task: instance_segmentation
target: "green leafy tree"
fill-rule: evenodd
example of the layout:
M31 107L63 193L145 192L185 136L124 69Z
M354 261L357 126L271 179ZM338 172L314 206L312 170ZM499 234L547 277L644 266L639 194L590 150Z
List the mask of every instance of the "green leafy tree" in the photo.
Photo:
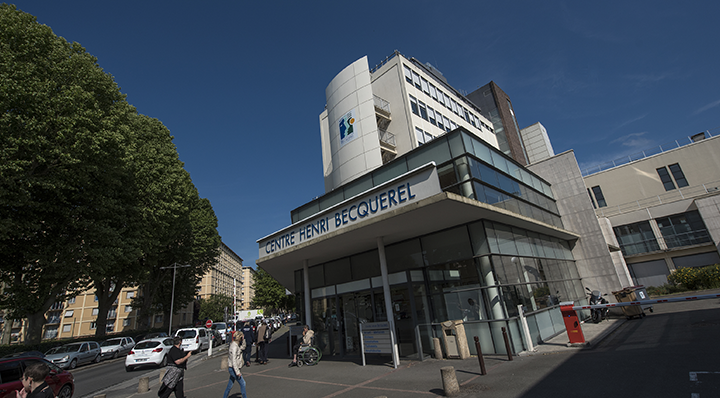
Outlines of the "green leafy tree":
M268 273L260 268L253 274L253 282L254 296L251 302L252 308L260 309L264 309L266 313L273 313L279 310L286 310L289 302L286 293L286 289L281 285Z
M54 303L75 295L88 288L90 281L88 270L94 264L123 262L137 255L137 234L124 227L123 220L133 217L135 209L126 200L128 194L121 189L133 179L126 165L128 140L122 129L128 116L134 111L126 102L113 78L99 67L96 59L77 43L70 43L55 35L49 27L37 23L35 17L17 10L13 5L1 4L0 9L0 156L0 280L6 284L0 306L8 311L11 319L28 318L26 342L39 343L47 309Z
M217 294L209 297L209 298L200 300L200 308L199 317L201 320L208 319L215 321L225 320L225 310L228 309L228 314L232 314L232 298L225 295Z

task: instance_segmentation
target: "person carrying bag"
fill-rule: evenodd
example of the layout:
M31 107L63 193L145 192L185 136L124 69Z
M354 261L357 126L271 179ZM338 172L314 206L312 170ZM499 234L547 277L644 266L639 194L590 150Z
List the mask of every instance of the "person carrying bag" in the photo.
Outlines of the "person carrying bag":
M246 342L244 338L244 334L238 331L233 334L233 340L230 345L228 352L228 365L229 379L227 387L222 398L227 398L232 388L235 381L240 385L242 398L247 398L246 393L246 383L241 374L241 370L245 362L243 358L243 352L246 347Z

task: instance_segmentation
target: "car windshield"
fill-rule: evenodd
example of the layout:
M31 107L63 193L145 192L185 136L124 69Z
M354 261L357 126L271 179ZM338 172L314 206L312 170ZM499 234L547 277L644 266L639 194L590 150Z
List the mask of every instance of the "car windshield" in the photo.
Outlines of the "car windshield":
M196 331L194 330L181 330L177 332L177 336L183 338L183 339L188 338L192 338L196 337Z
M67 345L53 348L49 351L48 351L47 355L63 353L76 352L80 350L81 344L71 344Z
M117 339L110 339L105 341L101 343L101 346L113 346L120 345L121 343L121 339L115 338Z
M214 330L219 329L226 329L227 327L228 326L224 323L220 322L219 323L215 323L212 325L212 329Z
M161 342L153 341L144 341L139 343L133 348L136 349L145 349L154 348L161 344L159 343Z

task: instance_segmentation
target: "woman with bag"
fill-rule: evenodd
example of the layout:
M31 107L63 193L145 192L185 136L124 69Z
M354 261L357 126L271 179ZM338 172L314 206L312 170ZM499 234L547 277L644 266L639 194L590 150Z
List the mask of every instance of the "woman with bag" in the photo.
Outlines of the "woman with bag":
M187 368L187 361L193 353L191 352L185 353L180 347L182 343L182 338L176 336L173 339L173 346L168 353L168 359L167 369L161 385L158 391L158 396L161 398L168 398L170 394L174 391L176 398L184 398L183 384L184 372Z
M242 398L246 398L246 385L245 381L242 377L241 370L244 364L243 353L246 347L246 342L243 333L239 331L236 331L233 336L233 340L228 351L228 365L229 379L227 387L222 398L227 398L232 388L235 381L237 381L241 389Z

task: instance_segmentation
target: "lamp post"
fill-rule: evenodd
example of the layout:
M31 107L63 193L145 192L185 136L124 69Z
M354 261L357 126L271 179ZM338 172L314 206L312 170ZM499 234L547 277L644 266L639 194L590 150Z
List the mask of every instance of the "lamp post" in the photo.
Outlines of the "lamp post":
M184 265L179 265L175 262L172 266L164 267L160 267L160 269L167 269L172 268L173 270L173 279L171 299L171 305L169 323L169 328L168 335L172 335L171 331L172 329L172 319L174 308L174 294L175 284L176 268L179 267L183 268L184 267L188 267L192 266L188 264Z

